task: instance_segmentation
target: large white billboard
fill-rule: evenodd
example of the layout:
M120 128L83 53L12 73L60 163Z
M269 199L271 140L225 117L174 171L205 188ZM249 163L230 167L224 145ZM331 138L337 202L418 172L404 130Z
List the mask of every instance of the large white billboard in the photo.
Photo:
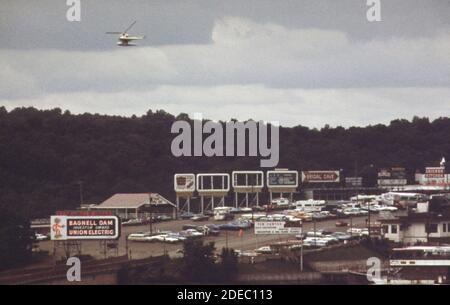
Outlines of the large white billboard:
M195 191L195 174L175 174L174 177L174 188L175 192L180 193L191 193Z
M270 188L297 188L298 186L298 173L297 171L289 170L284 170L276 171L278 170L274 171L267 171L267 187Z
M206 173L202 174L197 174L197 183L196 188L198 193L224 193L229 192L230 188L230 175L225 173Z
M246 190L250 191L252 190L256 191L257 190L261 190L264 186L264 175L263 171L232 171L232 184L233 188L242 190Z

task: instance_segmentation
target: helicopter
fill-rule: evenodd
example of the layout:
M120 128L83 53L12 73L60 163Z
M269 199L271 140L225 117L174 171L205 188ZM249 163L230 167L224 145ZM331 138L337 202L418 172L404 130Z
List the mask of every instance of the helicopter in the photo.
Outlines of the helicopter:
M106 34L116 34L120 35L118 39L117 45L120 46L135 46L137 45L129 42L136 40L141 40L145 38L145 36L129 36L128 31L134 26L137 21L134 21L127 29L122 32L106 32Z

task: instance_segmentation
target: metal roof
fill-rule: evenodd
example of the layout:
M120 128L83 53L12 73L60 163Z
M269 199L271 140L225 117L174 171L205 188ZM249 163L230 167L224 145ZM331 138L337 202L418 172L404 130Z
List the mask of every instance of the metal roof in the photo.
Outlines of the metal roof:
M123 193L121 194L116 194L112 196L94 208L99 209L136 209L148 204L155 205L170 205L175 206L174 204L160 195L155 193Z

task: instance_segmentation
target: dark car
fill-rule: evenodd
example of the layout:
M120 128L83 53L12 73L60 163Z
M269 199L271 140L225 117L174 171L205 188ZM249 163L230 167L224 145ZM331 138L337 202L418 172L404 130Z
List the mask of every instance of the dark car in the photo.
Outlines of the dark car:
M252 210L256 212L261 212L265 211L265 208L260 206L254 206L253 205Z
M203 214L207 216L211 216L209 217L214 216L214 212L212 211L205 211Z
M197 225L191 224L186 224L182 226L182 230L195 229L199 228L198 227Z
M220 234L220 230L218 226L214 225L203 225L205 226L198 227L197 230L204 233L206 235L214 236L218 236Z
M185 219L184 220L190 219L195 216L195 214L190 212L186 212L179 215L180 220L181 219Z
M160 221L167 221L172 220L172 217L171 217L167 215L159 215L158 217L157 215L157 220Z
M337 221L335 225L337 226L335 227L347 227L348 225L348 223L344 221Z
M205 221L209 220L209 216L205 215L199 214L194 216L190 219L193 221Z

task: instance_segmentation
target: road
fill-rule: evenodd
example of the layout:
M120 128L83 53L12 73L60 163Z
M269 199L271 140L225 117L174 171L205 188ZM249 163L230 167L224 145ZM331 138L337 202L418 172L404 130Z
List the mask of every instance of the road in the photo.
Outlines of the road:
M209 236L202 238L206 242L214 242L217 250L227 246L234 249L245 250L252 250L279 241L283 241L294 238L293 236L279 235L254 235L253 229L245 230L241 238L238 231L222 231L219 236ZM177 256L177 250L182 248L182 244L148 243L128 241L128 246L132 259L137 259L161 255L166 253L172 256ZM181 231L184 224L192 224L201 225L214 223L215 224L224 223L217 221L192 222L191 220L175 220L153 224L153 232L160 230ZM143 232L150 232L149 225L133 226L122 227L121 237L119 239L119 250L118 255L125 255L127 243L126 238L130 233ZM105 258L104 248L99 241L81 241L81 250L83 255L90 255L96 258ZM338 228L335 226L336 220L316 221L316 230L324 229L331 231L345 231L349 228L343 227ZM52 254L54 250L54 245L53 241L40 241L39 248ZM361 227L365 226L366 217L354 217L352 222L354 227ZM305 222L303 225L303 231L305 232L314 230L314 226L313 222ZM56 258L63 256L64 252L62 248L56 248ZM109 256L116 255L111 250ZM341 219L349 223L349 219Z

